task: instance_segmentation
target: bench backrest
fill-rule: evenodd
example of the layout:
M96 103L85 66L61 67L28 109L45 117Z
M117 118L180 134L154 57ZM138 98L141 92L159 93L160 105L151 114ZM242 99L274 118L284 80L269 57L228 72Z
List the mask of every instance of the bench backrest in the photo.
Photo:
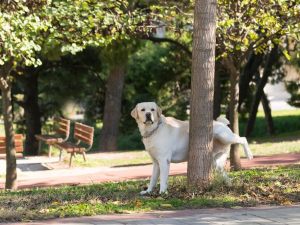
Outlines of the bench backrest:
M15 149L17 153L22 153L23 151L23 139L24 139L22 134L15 134L14 139L15 137ZM6 152L6 138L2 136L0 138L0 154L5 154Z
M83 124L81 123L75 122L74 133L74 138L79 141L84 142L84 143L90 145L88 146L92 146L93 142L94 132L94 128Z
M55 118L54 121L54 130L56 134L57 132L57 134L65 136L67 138L69 136L70 130L70 120L62 118Z

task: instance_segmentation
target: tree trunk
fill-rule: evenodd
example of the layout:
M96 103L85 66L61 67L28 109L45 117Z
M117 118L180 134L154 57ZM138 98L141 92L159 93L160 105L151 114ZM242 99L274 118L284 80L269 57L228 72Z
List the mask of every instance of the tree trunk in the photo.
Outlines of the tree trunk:
M263 55L261 54L255 55L257 54L252 53L247 63L243 69L242 73L240 77L239 87L240 91L239 98L239 103L238 110L240 113L241 107L243 103L247 97L249 93L249 85L252 79L254 74L258 73L259 66L260 66L263 60Z
M188 182L190 186L203 189L209 184L211 177L211 171L213 140L213 105L214 83L215 57L215 43L216 39L215 35L216 23L216 0L196 0L195 4L194 21L193 51L192 58L191 100L190 127L189 138L188 175Z
M122 95L124 83L126 63L122 64L115 65L110 69L110 73L108 79L106 89L104 112L103 127L101 132L100 143L100 151L113 151L117 150L117 138L119 130L119 123L121 116L121 109Z
M26 131L25 151L26 155L38 155L39 144L35 137L36 134L41 134L41 118L40 109L38 103L38 76L34 74L33 75L29 69L28 74L24 75L24 79L22 79L24 86L24 105L23 103L25 113Z
M269 77L272 73L272 68L274 64L277 60L279 55L278 54L278 48L276 45L271 51L268 56L265 66L262 78L260 80L256 90L255 97L252 104L251 110L247 124L245 132L245 136L248 137L250 136L253 130L255 124L257 112L258 110L259 104L264 93L264 88L267 83Z
M262 98L261 101L263 106L265 117L267 124L268 133L271 135L275 134L275 128L272 116L271 108L269 102L269 101L265 93L263 92Z
M14 140L13 118L12 114L11 93L11 86L3 79L1 82L2 100L3 112L4 124L6 140L6 179L5 188L8 189L16 189L17 187L17 181L16 160L16 154Z
M230 126L232 130L235 134L239 135L239 119L238 110L239 90L239 75L234 75L234 73L231 77L230 98ZM240 158L239 145L237 144L233 144L232 146L231 144L230 155L230 167L234 170L240 170L241 168L241 162Z
M239 92L239 79L240 75L239 72L233 62L232 59L226 58L224 58L223 61L226 68L229 72L230 76L230 97L229 110L230 126L232 130L235 134L239 135L239 121L238 114ZM240 170L241 168L241 163L240 159L239 146L236 144L232 145L231 144L230 157L230 165L231 169L236 170Z

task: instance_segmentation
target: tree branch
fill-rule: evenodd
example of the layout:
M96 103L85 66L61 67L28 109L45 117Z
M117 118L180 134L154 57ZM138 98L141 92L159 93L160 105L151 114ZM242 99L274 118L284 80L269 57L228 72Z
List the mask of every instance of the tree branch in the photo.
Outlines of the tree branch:
M167 42L177 46L178 47L185 52L186 52L186 53L191 59L192 55L192 51L190 51L188 47L181 43L177 41L170 38L158 38L151 36L147 37L143 37L142 39L147 40L149 40L153 42L159 43L163 42Z

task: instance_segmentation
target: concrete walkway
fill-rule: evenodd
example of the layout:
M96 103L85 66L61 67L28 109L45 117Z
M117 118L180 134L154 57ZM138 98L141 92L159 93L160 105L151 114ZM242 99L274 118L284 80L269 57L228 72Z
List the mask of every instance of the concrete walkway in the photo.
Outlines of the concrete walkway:
M300 225L300 206L293 206L289 207L259 207L251 208L229 209L219 208L221 209L199 209L175 211L164 211L139 214L134 214L104 215L89 217L69 218L49 220L29 223L9 223L12 225L43 225L48 224L57 225L61 224L76 225L139 225L200 225L204 224L219 225L245 225L266 224L275 225L279 224L292 225Z
M22 172L18 179L18 188L42 187L64 185L70 185L91 184L112 181L123 181L133 179L141 179L150 178L152 171L152 164L148 165L119 167L105 167L83 168L78 168L56 169L50 170L30 171ZM300 153L296 153L294 154L282 154L270 156L257 156L252 160L242 159L242 164L243 168L252 168L257 167L283 165L300 163ZM170 175L181 175L186 174L187 168L187 163L181 163L177 164L171 164L170 171ZM5 180L3 176L0 180L0 189L4 188ZM49 160L54 160L53 158Z

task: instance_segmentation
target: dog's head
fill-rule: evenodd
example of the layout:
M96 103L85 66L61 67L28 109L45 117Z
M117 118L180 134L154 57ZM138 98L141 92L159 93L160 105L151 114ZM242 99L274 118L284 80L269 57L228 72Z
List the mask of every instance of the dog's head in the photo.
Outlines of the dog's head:
M137 123L142 123L145 125L151 125L157 122L158 122L159 119L162 113L162 111L160 107L159 108L155 102L144 102L136 105L136 106L131 112L131 116L135 119Z

